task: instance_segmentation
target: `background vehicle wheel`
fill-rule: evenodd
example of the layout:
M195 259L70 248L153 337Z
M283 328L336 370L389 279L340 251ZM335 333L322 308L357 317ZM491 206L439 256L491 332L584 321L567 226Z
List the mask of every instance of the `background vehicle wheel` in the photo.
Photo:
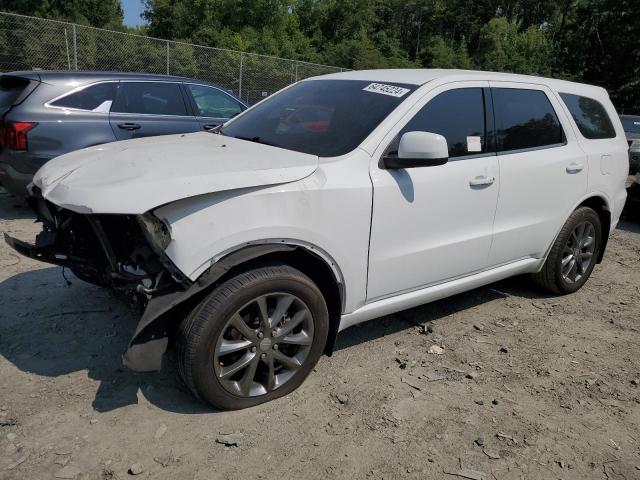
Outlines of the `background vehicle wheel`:
M580 207L573 212L563 227L554 244L541 271L533 275L534 281L540 286L556 294L565 294L574 292L583 286L589 277L596 263L601 247L602 229L599 217L593 209L586 207Z
M182 323L178 333L178 369L185 383L198 398L222 409L240 409L256 405L288 394L300 385L315 365L322 354L328 333L329 321L326 303L318 287L303 273L288 266L266 266L242 273L220 285L196 307Z

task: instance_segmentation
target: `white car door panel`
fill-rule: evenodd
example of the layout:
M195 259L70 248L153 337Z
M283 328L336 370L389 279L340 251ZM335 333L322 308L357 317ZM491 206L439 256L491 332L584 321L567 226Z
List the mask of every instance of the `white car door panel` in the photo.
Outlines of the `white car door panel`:
M370 172L374 188L367 295L368 302L485 269L491 244L493 222L500 183L497 159L495 155L487 152L486 131L475 131L471 120L468 132L464 130L465 119L477 117L477 122L484 122L484 96L489 82L458 82L436 88L430 92L412 108L376 151ZM445 165L428 167L387 170L378 166L378 160L403 132L417 130L424 124L424 131L443 134L449 143L450 159ZM477 143L467 138L480 136L484 153L474 155Z
M574 131L564 110L550 90L543 86L503 82L491 82L493 96L498 146L498 160L501 180L499 200L494 223L494 236L489 259L490 267L528 257L542 258L574 206L584 195L587 189L588 163L584 152L576 140ZM562 128L563 138L556 141L547 133L554 121L553 110ZM519 149L514 147L531 145L537 141L544 146ZM545 110L544 99L548 100L547 107L553 107L551 111Z

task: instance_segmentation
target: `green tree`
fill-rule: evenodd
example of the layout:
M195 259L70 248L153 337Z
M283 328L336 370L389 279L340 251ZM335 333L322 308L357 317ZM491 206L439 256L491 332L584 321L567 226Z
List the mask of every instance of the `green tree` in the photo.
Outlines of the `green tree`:
M422 64L426 67L452 69L472 69L474 65L467 51L465 44L461 42L458 46L449 44L440 36L435 36L430 39L427 45L421 52Z
M119 0L0 0L0 11L9 12L68 21L90 26L115 29L123 29L123 11Z
M640 36L639 5L637 0L577 0L567 3L562 28L558 27L556 37L556 55L560 60L557 70L562 72L567 77L605 87L617 108L622 112L636 114L640 114Z
M478 66L485 70L530 74L536 74L547 75L551 73L553 65L552 49L545 28L532 26L523 31L519 31L519 24L502 17L493 19L481 29L479 43L475 58Z

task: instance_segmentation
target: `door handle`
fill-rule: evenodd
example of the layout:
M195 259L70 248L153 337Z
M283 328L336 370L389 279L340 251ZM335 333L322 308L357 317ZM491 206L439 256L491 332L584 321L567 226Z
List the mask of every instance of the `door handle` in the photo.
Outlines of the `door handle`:
M495 177L479 176L478 176L471 180L470 179L469 185L472 187L488 186L493 184L495 181Z
M142 127L138 124L134 123L120 123L122 124L118 124L118 128L129 131L137 130L141 128Z
M578 173L582 171L584 168L584 164L580 163L573 162L566 167L566 172L570 174Z
M205 124L207 125L203 125L203 129L207 131L212 130L220 126L219 124Z

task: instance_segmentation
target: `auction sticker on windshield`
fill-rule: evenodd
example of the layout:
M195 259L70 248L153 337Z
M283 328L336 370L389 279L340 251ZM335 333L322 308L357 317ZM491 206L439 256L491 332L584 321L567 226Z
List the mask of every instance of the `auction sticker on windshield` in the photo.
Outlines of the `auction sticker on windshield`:
M401 97L411 90L408 89L391 85L376 83L372 83L362 89L365 91L396 97Z

